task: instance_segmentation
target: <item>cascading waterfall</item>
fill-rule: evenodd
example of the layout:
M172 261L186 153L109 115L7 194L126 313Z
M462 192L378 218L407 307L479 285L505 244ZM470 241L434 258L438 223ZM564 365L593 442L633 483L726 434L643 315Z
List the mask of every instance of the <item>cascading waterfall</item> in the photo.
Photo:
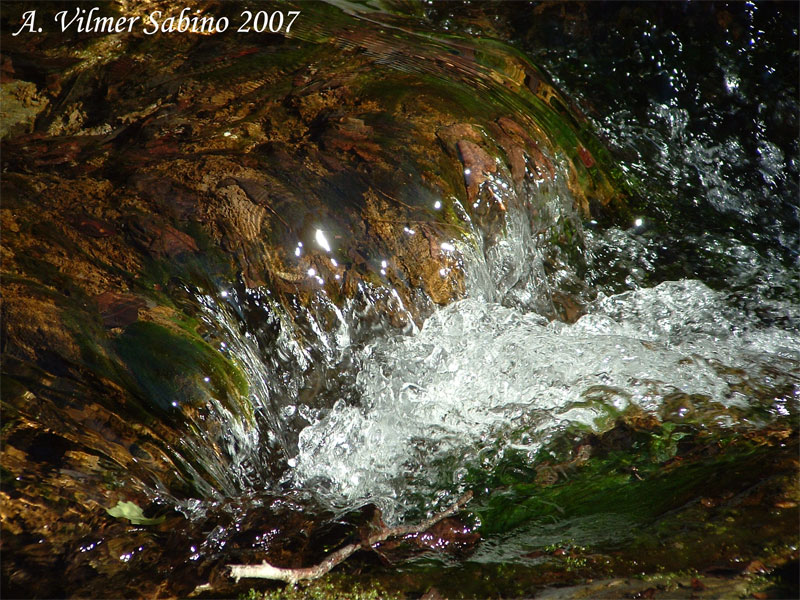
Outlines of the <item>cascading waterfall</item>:
M719 293L697 280L674 281L609 296L601 293L582 317L572 324L546 318L516 301L520 278L526 299L541 299L550 290L540 285L541 252L527 235L508 235L482 257L465 261L475 283L469 297L440 310L427 321L418 335L380 337L361 350L357 378L360 403L339 400L328 414L300 432L299 452L290 479L294 485L311 488L336 507L349 508L364 502L377 502L389 519L399 520L409 511L429 510L432 500L442 507L464 491L464 477L470 469L492 470L507 449L526 452L531 460L543 445L571 426L603 431L611 426L618 415L635 408L659 416L695 418L719 425L765 424L772 415L787 414L785 403L797 402L800 334L794 330L766 324L742 314ZM796 324L800 319L797 309L786 303L779 308ZM510 286L502 275L526 271ZM763 403L761 416L753 415L754 404ZM493 288L480 287L493 280L501 282ZM608 235L627 235L617 230Z
M184 440L184 453L196 487L208 496L231 496L272 488L279 483L302 487L314 487L297 476L307 465L307 436L338 406L367 406L371 396L360 381L360 373L371 368L375 340L414 337L420 332L395 289L362 285L358 295L339 309L321 289L309 305L291 314L264 289L249 289L240 283L211 293L195 289L184 290L200 310L209 341L240 366L248 379L249 395L242 411L231 411L209 395L203 417L194 419L193 435ZM536 242L536 234L548 231L562 219L576 220L569 193L562 177L546 184L535 180L519 196L512 188L508 172L486 181L493 199L505 206L505 233L498 237L473 224L458 200L451 199L470 231L468 241L454 239L441 245L443 250L457 257L456 264L465 271L469 296L488 303L503 299L527 309L553 314L549 282L543 266L543 254ZM390 327L378 307L378 302L406 316L406 328ZM212 476L212 486L195 472L193 461L199 462ZM407 236L417 234L412 228L405 228ZM276 477L288 466L288 473Z
M208 35L56 30L46 26L62 3L43 3L35 8L3 3L2 102L2 411L0 489L3 591L13 597L273 597L284 595L448 597L627 597L681 589L694 595L796 597L800 367L800 209L798 199L797 7L786 4L474 3L293 3L259 7L249 32L233 30L249 9L242 3L193 3L184 9L231 20L231 30ZM229 565L328 566L348 555L317 587L268 591L275 584L236 580ZM93 8L109 18L145 19L149 3L134 1ZM292 31L273 27L290 6L298 15Z
M229 425L223 428L235 490L243 491L273 488L307 490L333 509L348 510L367 502L378 504L388 522L443 507L464 491L469 470L491 470L509 450L534 458L537 451L561 433L576 427L600 432L612 426L617 416L637 409L660 417L693 419L722 426L760 424L786 412L785 403L796 401L800 338L797 328L777 326L740 311L726 297L698 280L683 279L613 294L611 283L592 292L576 271L589 268L588 280L604 281L599 256L608 247L627 250L629 261L647 264L647 255L632 230L584 231L574 213L562 171L552 183L528 186L519 198L499 176L487 182L505 208L503 234L492 238L471 225L469 241L453 240L449 247L466 271L467 297L436 311L422 326L401 331L375 322L369 294L391 295L391 288L366 290L340 310L322 292L303 315L304 325L290 319L260 290L226 290L203 301L209 324L221 331L222 349L243 366L249 377L254 421L243 423L241 415L219 414ZM551 296L562 287L588 300L581 317L570 323L555 318ZM550 234L568 222L574 230L580 264L557 256ZM243 304L262 312L260 317L280 330L268 346L244 326ZM773 310L782 311L792 323L800 323L800 315L793 305L777 303ZM266 467L278 457L282 472ZM368 321L369 335L358 334Z

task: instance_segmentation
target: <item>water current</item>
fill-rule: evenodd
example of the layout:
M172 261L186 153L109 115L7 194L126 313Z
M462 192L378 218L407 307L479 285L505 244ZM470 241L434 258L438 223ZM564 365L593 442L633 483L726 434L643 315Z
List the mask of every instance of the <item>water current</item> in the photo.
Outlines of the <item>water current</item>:
M257 332L241 330L245 311L270 306L265 292L229 289L205 298L208 322L218 328L227 352L248 371L257 428L229 415L226 439L235 464L221 466L219 478L231 494L260 487L309 490L323 505L343 511L372 501L391 523L445 506L466 489L469 472L493 469L510 451L533 458L541 447L570 429L605 431L619 415L635 410L678 422L683 419L713 427L762 426L796 409L800 394L800 233L797 198L797 142L784 128L797 123L797 96L785 91L780 36L797 39L797 29L759 20L756 5L747 5L750 28L735 45L694 38L675 28L646 21L612 30L607 40L573 36L571 49L530 50L566 91L592 106L596 124L621 158L622 169L639 182L639 213L626 228L577 219L562 166L554 181L530 186L520 195L513 194L500 175L489 183L506 202L504 235L491 241L472 228L469 243L453 240L449 248L468 279L466 298L436 310L420 327L393 328L373 317L372 300L393 290L364 288L360 297L340 310L321 293L302 326L284 323L277 343L259 348ZM551 243L550 228L568 221L574 231L569 251ZM264 442L279 449L280 471L265 467ZM572 297L575 311L559 315L551 298ZM527 206L547 207L533 218ZM704 70L697 61L711 61L713 68ZM281 321L268 309L270 322Z
M549 587L679 572L688 598L713 578L765 587L767 578L797 585L797 417L800 411L800 119L797 3L421 3L335 0L300 4L296 29L213 35L59 32L3 36L3 118L14 128L3 132L3 430L3 592L21 597L185 597L192 593L231 597L257 584L230 578L230 562L309 566L358 539L380 522L413 526L472 491L467 509L432 529L359 552L332 573L332 579L373 580L420 597L530 597ZM246 12L244 3L189 3L198 10L233 19ZM3 26L19 28L28 4L3 3ZM150 2L118 2L103 7L113 14L140 15ZM264 3L258 20L291 5Z

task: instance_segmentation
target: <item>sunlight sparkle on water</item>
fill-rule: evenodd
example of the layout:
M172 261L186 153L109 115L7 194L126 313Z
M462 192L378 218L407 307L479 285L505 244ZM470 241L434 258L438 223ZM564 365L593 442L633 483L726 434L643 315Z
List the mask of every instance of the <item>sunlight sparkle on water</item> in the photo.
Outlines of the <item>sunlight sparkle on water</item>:
M316 229L315 238L316 243L327 252L331 252L331 248L327 239L324 233L321 229Z

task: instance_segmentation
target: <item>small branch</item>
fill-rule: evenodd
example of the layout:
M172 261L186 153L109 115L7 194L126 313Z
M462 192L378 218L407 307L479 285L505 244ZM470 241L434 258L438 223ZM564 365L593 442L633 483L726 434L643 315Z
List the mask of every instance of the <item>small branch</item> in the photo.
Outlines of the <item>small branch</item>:
M227 565L231 569L230 576L238 582L242 578L257 578L284 581L291 584L295 584L299 581L316 579L327 573L359 549L369 546L373 546L390 538L424 532L440 521L457 513L472 497L472 492L468 491L449 508L418 524L383 528L377 531L361 542L347 545L331 554L320 563L314 566L305 568L282 568L273 566L265 561L256 565Z

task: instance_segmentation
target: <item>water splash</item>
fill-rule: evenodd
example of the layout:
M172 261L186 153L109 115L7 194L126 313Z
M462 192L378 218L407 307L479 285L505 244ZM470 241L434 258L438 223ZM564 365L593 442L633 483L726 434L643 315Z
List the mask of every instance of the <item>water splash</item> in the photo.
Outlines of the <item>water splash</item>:
M797 409L800 390L800 310L791 301L799 293L796 212L786 209L796 187L794 159L771 140L768 102L755 110L750 139L728 124L741 119L739 103L760 93L744 85L754 78L717 54L719 82L695 86L690 76L706 75L692 64L682 46L695 43L647 25L631 54L630 71L649 64L654 78L668 79L667 86L629 84L651 90L643 108L611 103L599 128L623 155L622 170L655 184L642 187L652 204L628 229L583 227L575 213L564 166L554 157L556 177L547 182L528 180L520 190L500 171L483 184L503 209L502 234L474 224L457 200L452 207L469 231L468 241L446 241L466 275L467 298L435 312L419 331L410 317L402 333L381 321L379 304L392 296L391 288L362 288L358 297L340 310L317 296L336 324L333 335L318 313L299 311L303 325L284 319L280 337L266 341L241 332L236 317L211 308L210 319L222 323L233 355L256 383L251 392L259 424L255 430L231 428L233 462L241 490L261 485L306 488L329 506L346 509L367 501L379 504L389 520L450 502L462 489L465 474L472 466L490 470L508 448L532 454L570 426L604 430L623 411L639 410L674 419L692 418L709 425L758 425ZM560 294L574 299L577 309L565 319L553 302ZM729 101L720 108L691 90L719 90ZM586 76L617 72L613 69L577 69ZM277 460L280 469L268 473L263 465ZM281 312L273 306L266 320ZM323 233L315 241L325 250ZM603 89L595 80L588 89ZM569 230L568 242L558 241Z
M448 500L460 491L459 482L470 466L492 467L483 459L499 446L521 448L533 455L547 440L576 424L598 430L609 427L617 415L633 407L658 414L670 396L690 396L696 404L747 410L754 400L738 391L742 384L729 374L744 371L757 380L759 372L780 362L786 377L782 384L794 385L796 403L800 369L800 334L727 319L724 297L697 281L681 281L600 299L584 317L569 325L473 298L450 305L430 318L417 336L395 337L377 341L365 348L357 383L363 394L360 405L339 401L326 417L301 432L293 484L314 489L333 504L342 507L376 501L390 518L398 519L422 497ZM720 410L720 425L734 425L734 411ZM781 382L775 380L769 391L781 397Z

